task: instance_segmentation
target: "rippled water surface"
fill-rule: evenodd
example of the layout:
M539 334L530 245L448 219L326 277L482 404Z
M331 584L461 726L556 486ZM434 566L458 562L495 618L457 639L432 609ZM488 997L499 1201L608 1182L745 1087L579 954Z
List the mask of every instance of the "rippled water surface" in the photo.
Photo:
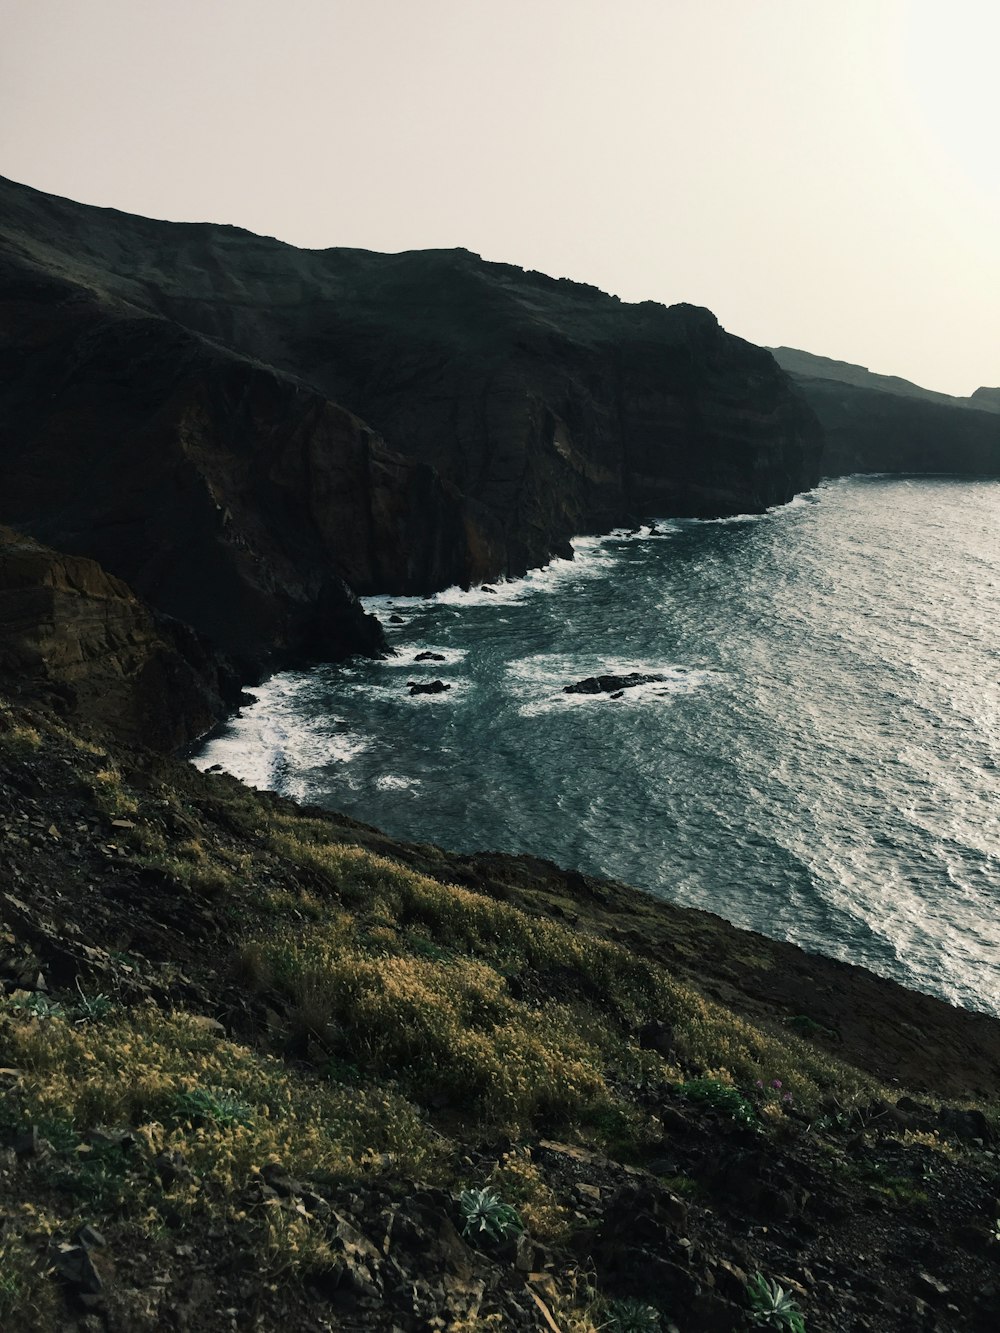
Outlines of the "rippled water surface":
M654 534L579 540L575 557L492 592L444 593L431 600L378 599L370 608L405 622L388 626L396 659L278 676L257 691L260 701L210 742L196 760L203 768L217 763L253 783L354 814L397 835L463 849L529 851L719 913L734 922L851 961L970 1007L1000 1014L1000 481L855 478L831 483L763 517L712 522L663 522ZM562 687L592 673L625 671L660 673L666 681L630 690L621 698L564 695ZM407 680L447 681L452 689L437 696L409 696ZM430 649L446 659L416 664L415 654Z

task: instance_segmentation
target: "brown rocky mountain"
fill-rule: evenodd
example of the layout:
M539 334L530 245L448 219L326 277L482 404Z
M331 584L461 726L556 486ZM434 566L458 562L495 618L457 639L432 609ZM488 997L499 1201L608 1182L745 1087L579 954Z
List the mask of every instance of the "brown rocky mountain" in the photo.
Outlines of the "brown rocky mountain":
M768 353L725 333L710 313L690 306L624 305L592 288L481 260L463 250L384 255L352 250L304 251L227 226L169 224L72 203L0 181L0 477L0 519L65 550L93 556L155 606L190 623L251 668L300 656L381 650L381 636L348 591L421 592L522 571L566 550L569 537L651 514L712 515L757 510L788 499L818 478L820 439L815 421Z

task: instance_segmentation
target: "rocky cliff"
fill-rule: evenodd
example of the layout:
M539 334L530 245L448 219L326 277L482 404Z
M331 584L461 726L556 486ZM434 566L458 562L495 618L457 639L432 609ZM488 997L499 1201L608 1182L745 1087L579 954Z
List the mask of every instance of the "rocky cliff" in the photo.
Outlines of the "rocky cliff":
M763 509L816 482L821 442L815 421L768 353L725 333L709 312L686 306L627 305L588 287L484 261L462 250L386 255L350 250L304 251L230 227L162 223L82 206L0 181L0 407L9 425L0 449L0 517L64 548L93 555L152 602L204 630L243 660L380 648L377 630L359 617L345 590L419 592L524 570L566 550L570 536L650 514L710 515Z
M114 733L121 740L170 750L210 727L238 697L238 683L197 635L185 625L151 613L121 580L107 574L92 560L58 553L0 526L0 678L24 693L49 697L63 713Z
M924 389L903 379L875 374L862 367L782 347L771 349L777 361L788 372L820 420L825 439L822 469L827 477L857 472L930 472L969 475L1000 474L1000 389L981 388L968 398L958 398Z

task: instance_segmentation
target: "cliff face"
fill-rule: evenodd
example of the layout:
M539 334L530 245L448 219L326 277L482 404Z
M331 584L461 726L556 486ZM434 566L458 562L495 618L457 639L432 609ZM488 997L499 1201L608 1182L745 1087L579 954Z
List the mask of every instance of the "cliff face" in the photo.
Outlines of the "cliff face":
M170 750L211 727L235 700L236 680L191 629L150 612L121 580L109 575L92 560L58 553L0 526L0 678L34 694L48 693L65 713L83 718L126 741Z
M1000 474L1000 389L981 388L968 398L953 398L892 377L873 374L864 368L785 348L773 349L776 360L788 371L822 424L825 440L823 471L828 477L856 472L932 472L971 475Z
M142 320L144 411L157 422L157 451L198 423L199 451L218 457L243 441L249 389L232 389L238 360L247 379L266 376L272 400L287 385L255 453L266 482L252 492L255 521L267 526L280 505L306 510L334 570L359 590L420 591L526 569L565 549L570 536L647 514L720 514L759 509L786 499L818 478L820 439L815 422L769 354L724 333L709 312L690 307L627 306L591 288L480 260L464 250L385 255L349 250L308 252L228 227L161 223L70 203L2 181L0 249L6 256L7 356L35 377L31 392L21 395L14 446L45 437L57 450L115 425L119 440L135 439L129 415L137 390L130 328L81 417L39 397L42 385L81 366L95 334L84 315L99 310L101 319ZM180 410L176 393L152 397L149 384L173 377L192 340L229 364L226 385ZM49 502L23 487L17 521L33 523ZM38 373L38 335L23 332L26 312L52 353L44 374ZM384 445L362 426L330 426L337 411L342 422L357 414L384 438ZM69 346L62 330L78 313L77 342ZM38 311L54 289L61 293L58 312ZM293 460L280 442L292 433L301 454ZM230 496L217 491L216 503L236 515Z
M391 581L406 591L422 591L476 575L466 536L467 507L425 465L393 453L357 418L292 378L238 357L169 321L130 312L43 274L28 282L0 264L8 298L0 307L0 403L6 428L0 443L2 519L66 551L90 555L131 584L150 604L192 625L237 659L244 673L306 655L335 659L355 651L377 653L385 647L377 621L363 613L349 585L369 589ZM489 555L488 534L476 542Z

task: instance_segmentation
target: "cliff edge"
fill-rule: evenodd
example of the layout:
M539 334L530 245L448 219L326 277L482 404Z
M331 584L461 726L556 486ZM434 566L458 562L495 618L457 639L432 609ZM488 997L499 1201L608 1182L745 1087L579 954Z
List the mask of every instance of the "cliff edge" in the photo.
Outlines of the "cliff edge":
M241 661L272 664L300 656L383 650L377 629L362 617L348 592L425 592L524 571L568 550L569 537L651 514L713 516L765 509L816 483L821 440L814 418L768 353L724 332L710 312L689 306L625 305L595 289L486 261L462 250L386 255L354 250L304 251L230 227L159 222L72 203L0 180L0 405L7 427L0 442L0 519L62 549L94 557L153 605L186 620Z

